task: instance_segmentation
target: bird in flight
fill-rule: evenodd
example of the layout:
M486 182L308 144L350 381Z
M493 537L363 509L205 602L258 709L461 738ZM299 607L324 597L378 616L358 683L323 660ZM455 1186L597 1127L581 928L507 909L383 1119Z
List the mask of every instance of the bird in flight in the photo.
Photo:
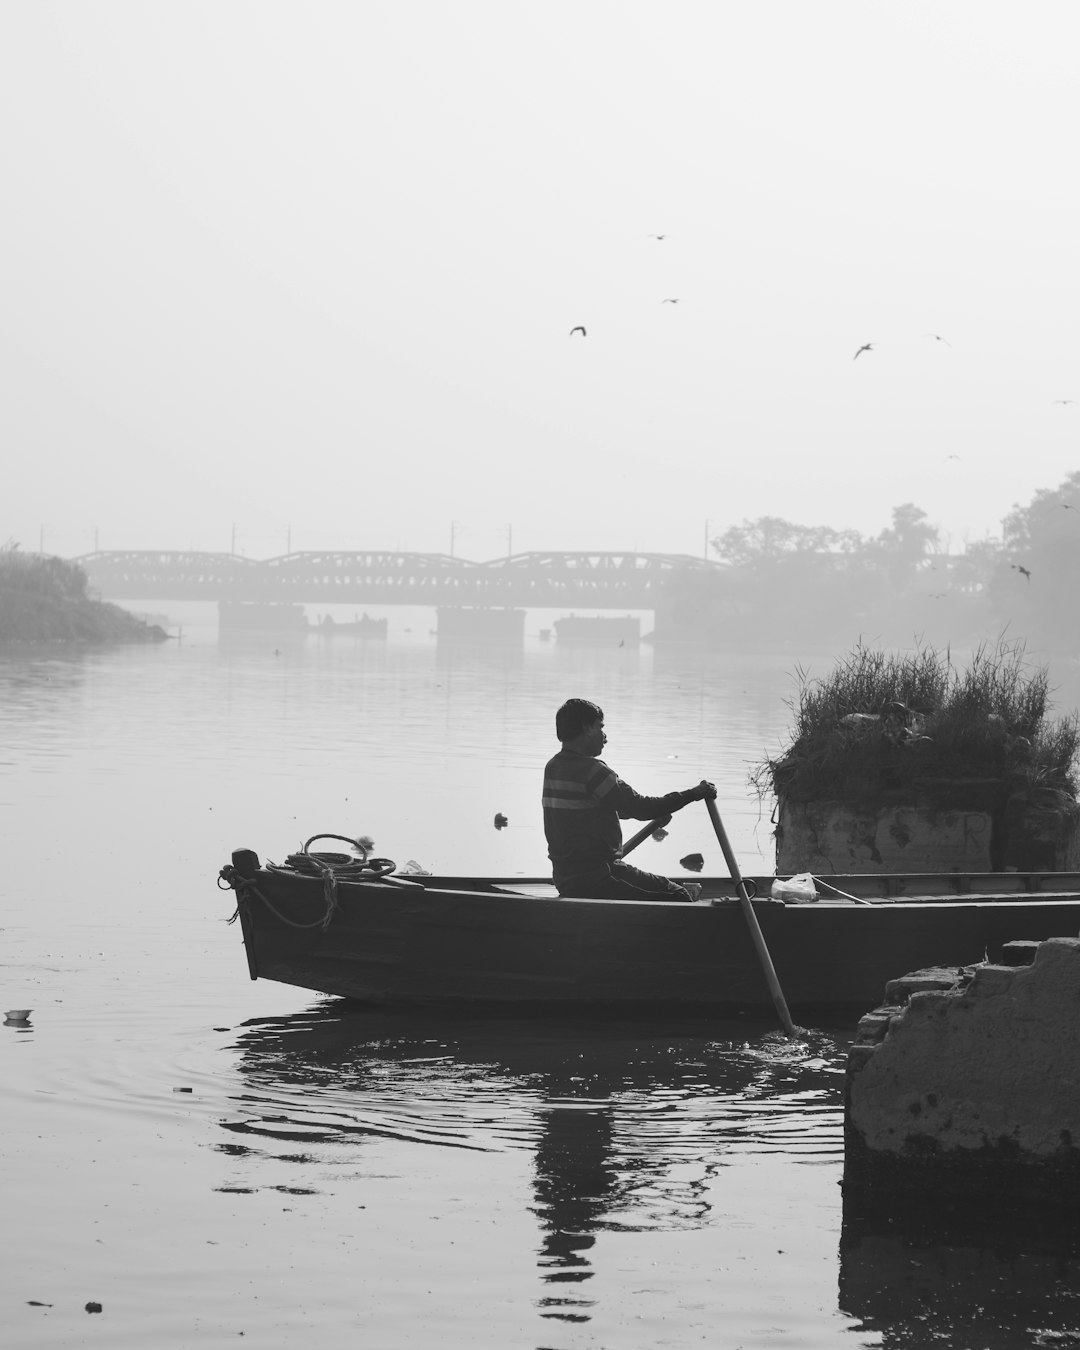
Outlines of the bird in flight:
M1077 400L1062 398L1064 399L1056 399L1051 402L1064 405L1073 404L1077 402Z
M1031 573L1027 568L1022 565L1010 564L1011 569L1019 571L1018 572L1022 575L1030 582Z
M946 459L955 460L960 460L961 457L957 454L953 453L948 455Z
M860 354L865 351L872 351L874 346L870 343L866 343L857 350L853 359L857 359Z
M583 337L587 336L585 327L579 324L570 330L570 336L572 336L579 331Z
M661 303L679 304L678 298L665 298Z
M655 239L658 241L662 241L666 239L666 234L650 234L648 237Z
M932 337L938 342L942 342L951 347L951 344L945 338L938 334L934 333L929 333L925 335Z

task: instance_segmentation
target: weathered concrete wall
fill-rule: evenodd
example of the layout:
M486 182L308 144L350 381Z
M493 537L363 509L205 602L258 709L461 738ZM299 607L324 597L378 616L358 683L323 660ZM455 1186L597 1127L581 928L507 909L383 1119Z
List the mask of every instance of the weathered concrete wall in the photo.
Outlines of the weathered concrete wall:
M915 1185L976 1194L986 1189L1043 1199L1080 1200L1080 938L1054 938L1038 944L1013 944L1021 956L1035 955L1031 966L982 964L967 971L921 971L891 984L886 997L895 1000L863 1018L849 1057L846 1091L846 1185L890 1187Z
M838 802L786 803L782 802L776 831L776 874L787 875L805 871L814 873L939 872L991 872L992 819L986 811L932 810L909 806L899 806L861 809Z
M1031 788L1026 791L1013 793L1007 801L1002 822L1004 865L1020 871L1061 871L1080 870L1080 805L1064 792L1047 788Z
M1011 794L997 820L989 810L897 805L853 805L835 801L807 803L781 801L776 832L776 874L847 872L914 872L1059 871L1080 870L1080 807L1074 799L1056 790L1034 788Z

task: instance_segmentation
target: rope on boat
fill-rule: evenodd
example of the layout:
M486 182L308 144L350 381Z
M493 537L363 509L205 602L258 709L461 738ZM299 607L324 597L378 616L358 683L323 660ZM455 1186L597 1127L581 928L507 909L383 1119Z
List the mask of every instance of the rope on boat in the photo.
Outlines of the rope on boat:
M873 901L855 896L848 893L837 888L821 878L812 874L812 879L815 883L824 887L840 897L850 900L857 904L868 905L874 905Z
M338 907L338 880L351 881L377 880L396 870L396 863L389 858L369 857L367 848L357 841L345 836L321 833L308 839L299 853L288 855L282 865L267 861L265 870L293 875L318 876L322 878L325 907L322 917L311 922L301 923L287 918L273 905L252 879L243 876L230 864L220 870L218 881L219 888L223 880L237 892L237 909L227 922L231 924L240 916L240 902L250 894L261 901L280 922L297 929L328 928ZM313 853L309 851L311 843L324 838L339 839L360 850L361 857L336 853Z
M237 891L237 908L226 922L232 925L240 915L240 903L250 895L260 900L279 921L288 926L299 929L308 929L321 926L325 930L330 921L333 911L328 909L321 918L308 923L302 923L289 919L279 911L260 889L254 881L241 877L232 866L225 866L219 875L219 887L223 889L230 887ZM227 887L220 887L222 877L227 883Z

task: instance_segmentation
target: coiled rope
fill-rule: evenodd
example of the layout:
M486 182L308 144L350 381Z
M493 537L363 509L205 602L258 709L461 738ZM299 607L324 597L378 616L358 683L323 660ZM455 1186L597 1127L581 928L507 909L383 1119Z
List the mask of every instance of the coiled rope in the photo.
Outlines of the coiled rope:
M381 857L369 857L369 849L360 841L336 834L319 834L308 839L299 853L289 854L281 865L268 861L265 870L292 875L320 876L323 884L324 911L321 917L311 922L301 923L288 918L273 905L253 880L240 874L232 864L223 867L219 873L218 884L220 888L233 888L237 894L237 909L227 922L232 923L239 917L241 900L250 895L260 900L280 922L296 929L328 928L338 907L338 881L376 880L394 871L397 865L393 860ZM361 853L359 858L349 854L310 852L310 845L320 839L336 839L349 844Z

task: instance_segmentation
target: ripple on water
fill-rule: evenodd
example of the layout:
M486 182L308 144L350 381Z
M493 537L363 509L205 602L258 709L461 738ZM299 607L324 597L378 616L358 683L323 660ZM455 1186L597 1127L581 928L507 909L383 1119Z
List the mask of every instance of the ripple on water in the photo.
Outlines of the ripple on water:
M241 1029L222 1068L223 1084L243 1087L228 1094L222 1128L248 1150L284 1156L277 1146L302 1144L328 1165L344 1161L341 1145L373 1137L433 1147L486 1151L535 1150L560 1140L568 1148L587 1146L589 1135L604 1134L613 1166L632 1173L654 1155L673 1163L713 1154L793 1151L806 1160L837 1160L841 1151L842 1046L823 1037L816 1052L758 1042L705 1039L682 1026L663 1036L628 1023L584 1028L495 1023L457 1023L432 1035L431 1020L337 1013L330 1010L256 1022Z

